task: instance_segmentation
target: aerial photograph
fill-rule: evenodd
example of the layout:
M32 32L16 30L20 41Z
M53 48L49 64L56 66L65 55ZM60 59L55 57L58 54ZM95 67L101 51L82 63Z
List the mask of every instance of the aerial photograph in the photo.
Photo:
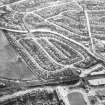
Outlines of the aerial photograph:
M105 0L0 0L0 105L105 105Z

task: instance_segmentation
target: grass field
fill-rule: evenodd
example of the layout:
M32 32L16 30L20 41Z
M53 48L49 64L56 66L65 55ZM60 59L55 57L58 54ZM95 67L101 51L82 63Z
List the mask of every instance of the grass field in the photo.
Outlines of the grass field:
M78 92L75 92L68 94L68 98L70 103L70 105L87 105L84 99L83 98L82 94Z
M4 34L1 32L0 33L0 77L2 77L12 79L18 79L22 80L20 79L28 80L26 79L30 80L33 79L33 75L32 74L29 70L25 64L21 59L22 58L18 59L19 57L14 50L8 43L7 39L6 39Z

